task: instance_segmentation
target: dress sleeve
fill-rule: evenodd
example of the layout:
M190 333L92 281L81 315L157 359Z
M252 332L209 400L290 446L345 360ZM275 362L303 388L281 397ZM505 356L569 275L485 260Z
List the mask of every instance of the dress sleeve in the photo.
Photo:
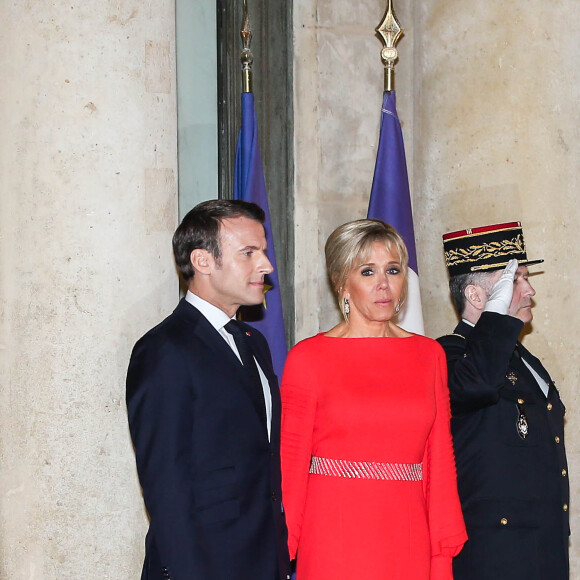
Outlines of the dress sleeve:
M450 408L445 357L442 349L438 347L434 374L435 384L436 416L428 438L423 462L424 474L423 482L428 514L432 556L430 580L452 580L452 558L460 552L467 537L457 489L455 462L450 429Z
M289 353L283 374L281 388L282 408L281 441L282 495L288 530L288 546L291 560L296 558L303 520L311 456L313 432L316 407L316 399L313 387L315 377L302 356L303 348L299 351L295 348Z

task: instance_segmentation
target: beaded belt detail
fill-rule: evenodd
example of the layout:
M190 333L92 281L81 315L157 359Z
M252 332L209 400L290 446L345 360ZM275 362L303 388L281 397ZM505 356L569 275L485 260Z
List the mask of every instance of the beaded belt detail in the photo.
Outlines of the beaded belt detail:
M372 479L398 481L421 481L423 477L422 463L414 464L371 462L338 460L312 456L309 473L312 474L351 478Z

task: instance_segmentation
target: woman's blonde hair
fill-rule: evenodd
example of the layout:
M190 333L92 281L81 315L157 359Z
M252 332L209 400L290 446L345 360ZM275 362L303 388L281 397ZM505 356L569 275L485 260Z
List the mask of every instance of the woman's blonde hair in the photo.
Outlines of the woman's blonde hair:
M348 222L336 228L329 237L325 245L326 267L333 289L337 294L339 307L345 319L348 320L342 295L348 276L357 265L366 262L372 246L376 242L383 242L388 251L397 250L405 281L399 305L402 306L406 297L407 289L408 253L405 243L399 233L390 225L380 220L374 219L361 219Z

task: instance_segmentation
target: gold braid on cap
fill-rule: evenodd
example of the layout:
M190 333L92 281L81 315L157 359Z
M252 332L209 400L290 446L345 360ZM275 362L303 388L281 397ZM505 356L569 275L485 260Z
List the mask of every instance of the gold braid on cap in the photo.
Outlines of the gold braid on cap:
M463 263L474 262L497 257L508 256L515 253L521 253L525 252L525 243L521 234L517 234L516 237L509 240L495 241L487 243L471 245L467 248L453 249L444 252L447 266L452 266Z

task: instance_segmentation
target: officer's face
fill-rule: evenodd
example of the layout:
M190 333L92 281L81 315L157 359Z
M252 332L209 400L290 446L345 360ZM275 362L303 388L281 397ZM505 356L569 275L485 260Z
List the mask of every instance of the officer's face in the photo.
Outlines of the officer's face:
M530 322L533 318L532 307L532 298L535 294L535 290L531 285L528 279L529 274L527 266L519 266L514 278L514 290L512 300L508 312L510 315L518 318L526 324Z

